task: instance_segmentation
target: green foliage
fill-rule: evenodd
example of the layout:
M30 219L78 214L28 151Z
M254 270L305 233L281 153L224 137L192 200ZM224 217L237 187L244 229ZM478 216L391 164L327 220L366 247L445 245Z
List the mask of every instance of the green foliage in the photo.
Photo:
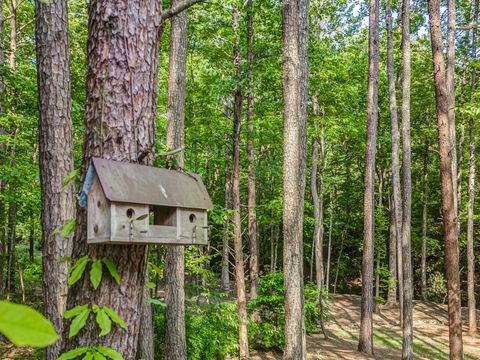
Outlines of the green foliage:
M84 272L87 265L90 260L88 256L89 255L87 255L77 260L77 261L69 270L69 275L68 286L72 286L82 277Z
M28 306L15 304L5 301L0 301L0 333L4 334L14 345L21 346L44 347L53 344L58 338L52 323L41 314Z
M111 348L103 346L98 346L94 347L82 347L71 350L65 353L61 354L57 360L70 360L77 359L82 356L82 360L101 360L106 359L119 360L123 360L123 357L118 352Z
M258 297L250 303L248 307L249 313L258 315L261 321L249 322L249 333L253 347L268 348L275 348L282 349L284 345L284 329L285 323L284 300L284 280L283 273L279 272L266 274L259 279ZM320 315L319 292L314 284L307 283L304 290L305 298L305 324L307 332L313 332L317 331L317 325ZM328 313L328 307L324 298L324 312L325 318Z
M83 306L78 306L72 309L65 311L64 316L67 319L73 318L73 319L70 325L69 332L69 338L76 336L79 332L85 325L88 318L92 310L90 309L89 305L81 305Z
M69 331L69 337L72 337L78 334L80 330L84 327L89 316L92 312L96 315L95 319L101 330L100 336L104 336L111 332L112 321L123 329L126 329L126 324L116 311L106 306L100 307L98 305L94 304L90 307L89 303L84 305L78 306L64 312L64 318L69 319L73 318Z
M101 281L102 277L102 262L98 259L94 259L92 262L90 273L90 280L94 289L97 289Z
M112 261L107 258L103 258L102 260L109 272L112 277L119 286L120 283L120 276L117 270L116 266Z

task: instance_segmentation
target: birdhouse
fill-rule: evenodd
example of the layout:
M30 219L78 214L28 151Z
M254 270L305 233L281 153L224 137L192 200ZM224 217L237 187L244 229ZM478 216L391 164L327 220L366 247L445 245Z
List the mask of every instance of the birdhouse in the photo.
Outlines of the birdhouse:
M119 244L170 244L177 245L206 244L208 240L207 229L207 209L212 208L212 203L204 185L198 175L180 171L159 168L130 163L93 158L86 177L83 193L87 195L87 243L92 244L100 243Z

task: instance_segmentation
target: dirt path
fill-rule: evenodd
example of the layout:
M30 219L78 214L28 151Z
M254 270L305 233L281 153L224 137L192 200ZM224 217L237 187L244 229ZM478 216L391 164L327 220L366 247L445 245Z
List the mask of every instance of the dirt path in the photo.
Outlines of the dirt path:
M325 341L321 334L307 335L308 359L342 359L346 360L357 359L401 359L401 333L398 321L398 308L381 309L379 314L374 314L375 357L363 356L356 351L359 328L360 297L353 295L336 295L331 301L331 318L326 326L330 339ZM425 360L448 360L448 332L447 309L446 305L418 301L414 301L414 344L415 358ZM464 351L466 360L480 359L480 335L473 337L466 334L467 329L464 325ZM281 359L281 354L270 353L256 353L252 359L259 360ZM466 309L464 309L464 324L466 319ZM478 316L480 320L480 310Z

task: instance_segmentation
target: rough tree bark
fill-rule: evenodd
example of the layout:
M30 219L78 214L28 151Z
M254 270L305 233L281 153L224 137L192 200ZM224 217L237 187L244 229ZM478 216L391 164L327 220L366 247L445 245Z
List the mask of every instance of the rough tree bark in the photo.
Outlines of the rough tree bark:
M390 267L391 279L395 285L394 291L398 285L398 294L400 302L400 315L403 311L403 282L402 259L402 249L401 245L402 233L402 200L400 176L400 162L399 158L400 148L400 134L398 122L398 112L396 96L394 67L393 44L393 40L392 17L390 1L387 0L386 5L387 41L387 69L389 89L389 97L391 124L392 152L392 172L393 214L393 218L395 226L395 233L396 243L394 247L396 252L390 251L390 256L394 256L396 260L395 265L396 267L395 272L397 276L393 280L392 273L392 269ZM389 297L389 303L396 303L396 298ZM392 259L390 259L390 264L392 264ZM399 318L402 319L402 314ZM390 294L392 296L393 290Z
M313 247L314 251L316 283L319 294L320 318L320 326L326 340L327 336L324 326L323 296L324 276L324 264L323 249L324 227L323 215L324 181L325 155L325 151L323 131L322 127L319 128L317 119L314 119L315 132L313 136L311 182L311 192L314 209L314 218L315 222L314 229ZM317 95L312 98L314 117L321 117Z
M376 142L378 115L378 84L379 62L379 37L378 32L379 10L379 0L370 0L369 25L369 60L367 106L367 131L365 165L365 175L364 184L365 188L364 199L364 237L362 267L362 283L361 312L360 333L358 347L358 351L369 354L373 354L373 275L374 249L374 191Z
M455 0L448 0L447 13L448 13L447 20L447 53L446 76L446 85L448 109L449 129L452 157L453 188L454 192L454 207L457 218L456 223L458 234L460 229L460 222L458 218L459 214L458 179L457 153L456 136L455 111L455 43L456 21L456 9Z
M152 152L155 142L155 122L157 103L158 52L162 15L161 3L157 1L123 0L100 0L89 3L89 32L87 50L87 69L84 153L82 169L82 184L92 156L128 162L137 162L140 157L146 165L152 163ZM65 350L80 346L102 345L109 346L120 352L125 359L134 359L137 352L141 318L137 314L144 301L144 286L146 266L146 246L86 245L86 210L80 207L77 212L77 226L73 246L73 260L87 255L91 258L107 258L116 264L121 277L121 284L117 285L110 277L104 276L99 288L94 291L87 276L83 276L69 291L67 307L93 303L109 307L117 311L126 323L126 331L115 327L108 335L101 337L93 319L88 320L85 327L75 338L68 339L67 326L64 330Z
M435 87L436 107L438 130L442 200L442 208L445 249L445 261L448 296L449 338L450 360L459 360L463 358L462 327L460 308L459 255L456 220L457 216L454 201L455 189L453 185L453 179L455 175L452 170L452 146L449 127L448 106L449 106L442 46L440 11L440 2L436 0L428 0L428 6L433 64L433 74Z
M257 296L257 286L259 270L259 253L257 235L256 204L255 162L254 149L254 95L253 72L254 50L253 51L254 24L253 1L250 1L247 10L247 80L248 84L247 105L247 121L248 129L247 146L248 168L248 202L247 206L248 210L248 230L250 257L249 259L250 281L250 299L255 299Z
M469 334L475 335L477 331L476 310L475 287L475 264L474 241L474 221L473 216L474 210L475 188L475 175L476 171L475 160L475 120L473 116L469 117L469 166L467 216L467 285L468 307ZM472 28L472 36L471 61L476 62L477 42L477 27ZM472 101L474 101L474 94L476 86L476 69L472 67L471 76L471 81L470 86ZM473 21L478 22L478 0L474 0Z
M387 301L386 305L390 306L396 303L397 295L397 258L396 254L397 246L396 247L397 241L395 213L394 205L393 194L389 197L389 212L390 216L389 239L389 286L387 296Z
M306 159L306 131L307 109L308 75L308 0L284 0L283 5L283 88L284 106L283 121L284 125L283 162L283 236L284 240L283 263L285 290L285 346L283 358L287 360L301 360L306 358L306 341L304 317L303 251L303 223Z
M240 138L243 95L241 89L237 84L233 94L234 98L233 127L233 146L232 193L234 236L235 269L237 300L237 310L239 321L239 354L241 360L248 359L249 355L248 343L247 324L246 296L244 266L241 225L240 184ZM240 66L239 31L240 13L236 7L233 12L232 25L235 36L233 53L234 75L238 81L240 74Z
M410 73L411 63L410 34L410 0L403 0L402 5L402 71L402 158L403 192L402 227L402 249L403 293L404 296L403 305L402 334L403 332L402 350L402 359L409 360L413 359L413 282L411 258L411 154L410 125L410 87L411 77Z
M73 181L66 186L61 185L74 168L73 157L72 123L71 112L68 21L67 0L54 0L47 2L36 0L36 39L39 116L39 157L41 188L41 221L42 225L43 287L45 314L53 323L57 332L61 334L63 330L63 313L66 309L68 272L69 264L61 259L70 256L72 248L71 237L62 238L59 231L53 231L75 217L75 210ZM46 349L46 359L57 359L62 345L60 340Z
M427 230L428 208L428 158L429 144L427 139L425 145L425 150L423 168L423 186L424 184L422 203L423 201L422 214L422 234L421 257L421 292L422 298L425 302L427 299L427 281L426 262L427 240Z
M167 134L167 147L172 150L184 148L184 132L186 73L187 49L187 12L185 11L171 18L170 43L167 119L168 123ZM182 360L187 356L185 332L185 324L184 257L184 246L168 246L166 250L166 276L165 301L167 305L165 311L166 320L165 343L165 355L167 359ZM180 169L184 167L184 151L182 150L175 155L176 163ZM175 6L180 0L171 1L171 6Z

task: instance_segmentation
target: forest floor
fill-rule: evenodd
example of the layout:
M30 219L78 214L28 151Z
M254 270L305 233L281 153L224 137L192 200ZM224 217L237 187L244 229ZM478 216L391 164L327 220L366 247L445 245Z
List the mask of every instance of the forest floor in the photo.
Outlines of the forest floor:
M325 340L321 333L307 335L308 360L339 359L347 360L380 359L401 359L401 331L398 320L398 308L380 309L380 313L374 315L374 348L375 356L363 356L356 351L357 346L360 320L360 297L355 295L335 295L330 302L331 319L326 323L326 329L329 339ZM447 306L429 302L414 301L414 351L416 359L429 360L448 360L448 331ZM464 331L463 336L465 360L480 360L480 335L473 337L467 335L466 318L466 308L462 308L462 313L464 320ZM273 360L281 359L281 355L273 352L254 353L253 360ZM480 320L480 311L477 311L477 316Z

